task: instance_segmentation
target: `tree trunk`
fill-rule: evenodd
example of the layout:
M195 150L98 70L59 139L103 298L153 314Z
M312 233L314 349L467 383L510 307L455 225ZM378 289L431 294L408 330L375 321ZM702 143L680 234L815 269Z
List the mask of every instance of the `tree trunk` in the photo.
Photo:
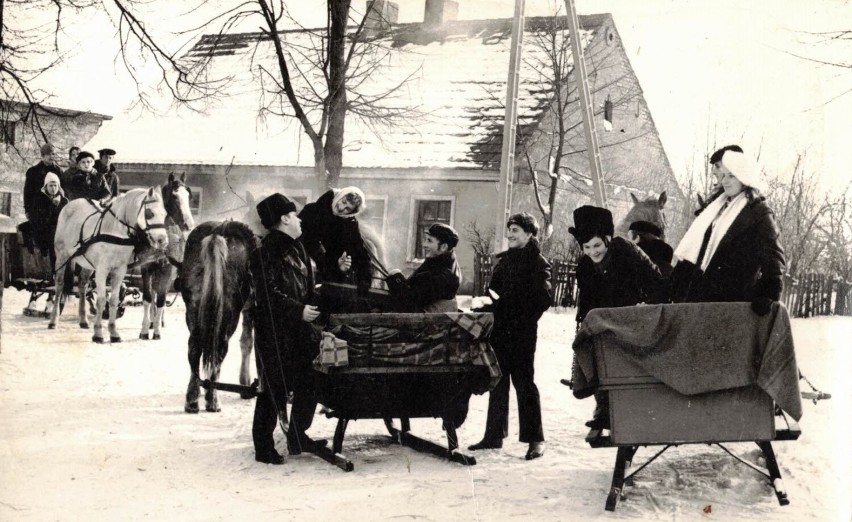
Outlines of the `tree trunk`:
M346 31L349 15L351 0L330 0L328 5L330 17L330 24L328 50L329 70L329 91L327 103L328 126L324 149L325 154L326 184L327 188L338 186L342 162L342 154L347 101L345 84L346 68L345 54L346 46Z

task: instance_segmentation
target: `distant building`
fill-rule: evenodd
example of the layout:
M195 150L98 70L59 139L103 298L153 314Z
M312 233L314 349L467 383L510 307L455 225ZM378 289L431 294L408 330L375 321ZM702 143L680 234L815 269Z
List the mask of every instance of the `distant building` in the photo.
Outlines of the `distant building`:
M34 109L29 104L5 100L0 100L0 213L12 217L18 223L24 220L22 194L26 170L41 160L40 147L46 140L55 146L56 154L60 168L67 168L68 149L72 146L81 146L90 140L98 131L102 123L112 117L107 115L44 106ZM32 115L33 109L38 111L40 129Z
M385 65L370 75L363 85L378 92L400 84L388 102L408 110L403 122L370 128L353 115L348 116L340 186L357 185L367 194L369 211L362 219L385 239L390 267L414 267L419 261L421 232L433 222L448 223L463 233L473 227L490 234L495 215L512 19L454 21L454 1L428 1L423 23L396 24L397 7L389 1L372 4L385 18L371 17L368 39L386 51ZM264 92L258 67L272 59L271 43L261 32L204 36L183 58L192 59L210 58L211 78L224 72L234 75L223 100L211 100L203 113L174 108L161 115L121 115L103 127L90 148L114 147L123 188L163 183L170 172L186 172L195 197L192 205L200 220L242 216L247 213L246 192L256 196L279 190L303 204L320 196L314 177L312 147L296 121L267 112L259 118L260 105L275 112L286 111L286 104ZM625 213L630 191L642 196L666 190L673 203L683 199L610 15L580 16L584 45L590 65L603 160L612 207L617 217ZM540 61L547 59L543 51L530 43L537 34L554 29L567 38L564 19L527 18L519 104L519 141L513 208L538 212L531 190L530 163L537 169L546 169L546 141L552 139L552 93L541 87ZM571 210L589 199L589 190L580 181L577 189L566 183L561 191L555 235L566 240ZM283 32L284 45L298 64L318 36L307 29ZM457 250L465 277L464 291L473 281L473 248L463 240ZM588 172L585 152L572 151L565 163L575 173ZM609 113L613 131L605 131L603 121L606 98L619 101ZM522 149L535 159L521 161ZM572 79L566 90L576 90Z

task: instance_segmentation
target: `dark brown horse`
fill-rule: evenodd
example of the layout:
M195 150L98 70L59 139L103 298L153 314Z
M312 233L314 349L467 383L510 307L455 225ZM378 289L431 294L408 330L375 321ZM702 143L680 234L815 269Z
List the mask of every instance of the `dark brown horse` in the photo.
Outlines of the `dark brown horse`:
M242 361L239 383L248 386L250 378L249 358L253 343L251 305L251 279L249 271L249 257L256 244L255 236L246 224L233 221L206 222L193 229L188 238L179 274L182 295L186 308L186 323L189 329L188 354L191 373L186 395L185 409L186 413L198 413L201 377L200 366L203 361L206 378L213 382L218 381L221 365L227 353L229 340L235 331L242 314L243 320L243 332L240 339ZM210 386L205 393L206 411L220 412L216 390Z
M142 265L140 270L142 279L141 290L143 298L143 315L140 339L149 340L149 329L153 329L153 340L161 339L160 328L167 294L177 274L177 267L183 259L186 242L184 234L194 227L194 220L190 209L191 191L185 183L186 179L185 172L179 179L175 179L174 174L170 173L166 184L161 187L163 203L167 213L166 223L169 240L168 247L164 255L159 256L156 260Z

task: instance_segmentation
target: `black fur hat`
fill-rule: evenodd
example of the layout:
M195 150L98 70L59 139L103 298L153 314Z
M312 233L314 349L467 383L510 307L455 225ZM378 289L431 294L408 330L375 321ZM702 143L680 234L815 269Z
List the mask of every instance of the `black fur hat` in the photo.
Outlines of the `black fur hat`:
M266 228L270 228L276 225L282 216L290 213L296 211L296 205L285 196L279 193L275 193L261 201L256 208L262 224Z
M526 212L522 212L510 216L506 224L507 228L513 224L517 225L527 233L537 236L539 230L539 226L535 217Z
M574 210L573 215L575 227L569 227L569 231L577 240L581 245L587 242L596 236L614 236L614 226L611 212L607 209L588 205L584 205Z
M439 223L434 223L428 228L427 233L437 239L441 243L447 244L450 249L455 248L459 241L459 236L453 228L445 224Z
M629 226L629 230L641 233L645 233L650 234L658 238L662 236L663 232L658 226L650 222L646 221L635 221Z

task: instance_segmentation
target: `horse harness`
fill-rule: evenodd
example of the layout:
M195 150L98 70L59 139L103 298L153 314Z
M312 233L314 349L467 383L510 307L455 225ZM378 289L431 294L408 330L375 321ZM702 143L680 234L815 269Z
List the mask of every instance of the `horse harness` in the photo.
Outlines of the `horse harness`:
M54 274L66 265L75 257L82 256L90 265L95 266L86 256L86 252L89 246L100 242L125 246L136 246L140 243L136 228L123 221L112 209L112 202L100 209L93 200L85 198L90 203L96 211L86 217L80 227L80 235L75 252L58 268L54 270ZM128 237L124 238L101 233L102 224L107 213L111 214L115 219L127 229ZM139 209L136 216L143 214L146 226L139 231L147 233L151 230L166 228L166 224L149 223L149 219L153 218L153 211L147 206L156 203L157 199L150 199L146 197ZM98 216L94 234L87 238L83 237L86 222L94 216Z

